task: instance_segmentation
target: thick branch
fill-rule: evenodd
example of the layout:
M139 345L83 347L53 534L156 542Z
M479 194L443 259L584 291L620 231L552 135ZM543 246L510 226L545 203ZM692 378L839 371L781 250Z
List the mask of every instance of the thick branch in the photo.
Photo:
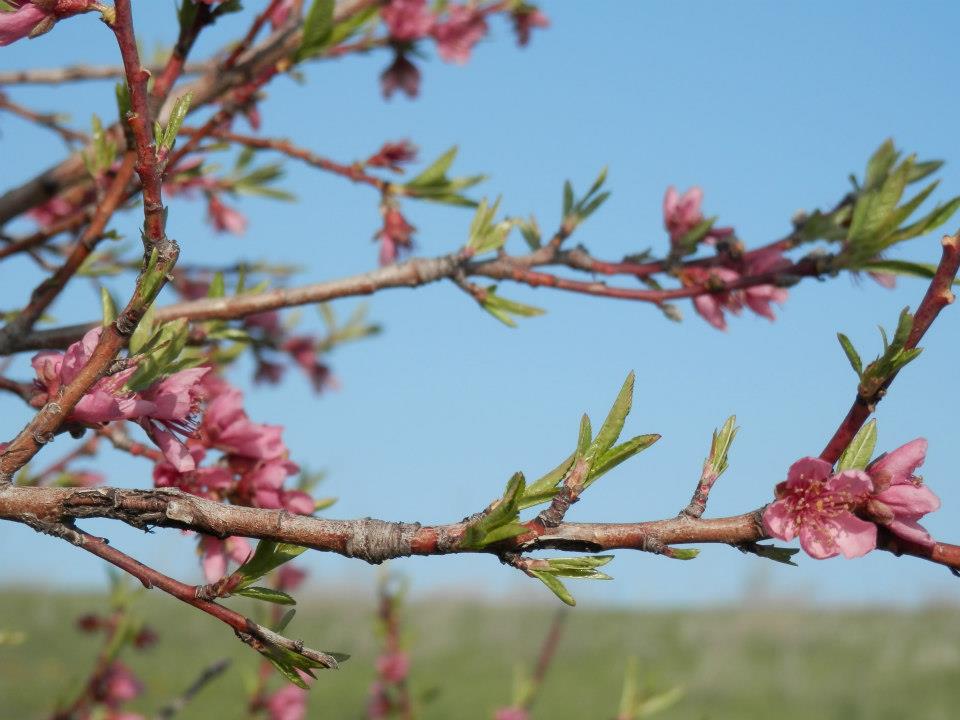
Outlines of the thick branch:
M221 504L173 489L139 490L113 488L31 488L8 485L0 488L0 518L32 525L36 522L57 523L95 517L118 520L137 528L164 527L187 529L219 537L239 536L287 542L376 564L393 558L481 552L499 555L505 552L550 549L592 553L620 549L659 552L664 546L695 543L737 544L769 539L762 529L759 510L724 518L696 520L685 516L634 523L564 523L548 529L535 520L527 523L529 533L476 551L458 547L468 525L463 522L434 526L369 519L337 520L290 514L282 510L269 510ZM960 546L938 544L932 552L898 545L896 552L915 555L952 568L960 568Z

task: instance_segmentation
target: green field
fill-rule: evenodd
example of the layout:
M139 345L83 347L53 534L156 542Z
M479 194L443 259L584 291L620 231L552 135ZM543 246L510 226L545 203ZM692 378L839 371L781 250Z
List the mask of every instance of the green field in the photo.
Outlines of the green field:
M687 689L683 700L657 717L667 719L871 719L949 720L960 716L960 609L830 611L821 609L766 607L675 612L574 609L533 718L607 720L616 712L626 657L636 656L645 681L661 689L680 683ZM411 605L406 614L413 661L411 680L416 693L436 688L436 697L422 709L421 718L489 719L494 706L508 702L515 664L531 664L556 606L521 605L496 607L455 602L436 602ZM0 630L23 630L27 638L19 646L0 645L0 717L6 720L45 718L56 701L76 688L98 647L99 636L83 635L73 627L76 616L102 607L102 597L9 591L0 593ZM131 707L149 716L167 699L179 693L204 667L225 656L235 659L230 670L195 699L180 718L244 718L244 687L256 669L257 658L218 623L156 595L144 594L135 607L158 631L162 640L150 651L125 655L129 665L148 682L147 694ZM357 600L305 600L288 633L317 647L351 652L353 657L340 671L323 673L312 692L310 718L361 719L376 646L369 596Z

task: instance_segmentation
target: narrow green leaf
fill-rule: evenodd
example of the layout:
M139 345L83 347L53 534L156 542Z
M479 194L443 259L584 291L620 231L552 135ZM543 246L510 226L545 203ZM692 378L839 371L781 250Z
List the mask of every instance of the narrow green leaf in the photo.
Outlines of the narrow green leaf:
M860 359L860 355L848 337L842 333L837 333L837 338L840 342L840 346L850 362L850 366L859 378L863 376L863 363Z
M294 59L301 61L321 51L325 46L330 37L333 27L335 0L314 0L305 18L303 25L301 44Z
M177 98L172 109L167 125L164 131L161 146L163 149L171 149L175 143L178 132L189 110L192 100L192 92L188 91L183 95Z
M588 449L592 439L592 431L590 419L587 414L583 414L581 420L578 437L576 455L579 457L584 457Z
M684 560L691 560L695 558L699 555L699 549L693 548L671 548L671 553L667 556L673 559Z
M869 160L867 165L863 187L865 191L877 189L882 185L899 156L892 140L888 138L878 147Z
M576 601L559 579L552 574L547 572L533 570L532 574L542 582L562 601L568 605L572 606L576 606Z
M872 457L877 441L877 424L876 419L872 419L861 428L841 455L837 463L836 470L840 472L847 470L862 470L868 465Z
M116 318L117 313L116 309L116 305L110 293L106 287L100 286L100 293L102 316L102 326L106 327L113 323Z
M207 298L220 298L224 297L226 293L224 276L222 272L217 272L213 277L207 291Z
M613 445L621 433L627 416L631 410L635 376L632 370L625 380L606 418L588 452L588 459L593 459L607 452Z
M557 466L527 487L523 497L520 502L520 510L540 503L550 499L556 494L556 486L566 474L573 463L576 453L572 453Z
M285 592L269 588L256 586L250 586L236 592L234 594L250 598L283 605L296 605L296 600Z
M845 335L841 333L837 333L838 340L851 365L858 377L862 377L863 373L863 368L861 359L849 338Z
M574 197L572 185L569 180L565 180L563 187L562 215L563 219L569 216L574 204Z
M610 449L605 453L594 459L589 476L583 487L588 487L600 477L628 459L648 448L662 437L658 434L648 434L635 437Z
M421 173L406 183L406 187L417 187L435 185L443 181L457 154L458 150L458 146L453 146L444 153Z
M271 630L281 635L292 620L296 613L296 609L292 608L286 612Z
M306 548L301 546L285 543L277 543L272 541L260 540L252 557L239 567L235 572L244 577L244 581L237 588L243 589L249 586L258 579L304 552Z

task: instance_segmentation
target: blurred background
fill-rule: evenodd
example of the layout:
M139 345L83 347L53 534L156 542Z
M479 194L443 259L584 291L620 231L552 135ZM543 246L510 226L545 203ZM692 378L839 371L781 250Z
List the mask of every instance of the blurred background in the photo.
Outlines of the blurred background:
M424 163L459 144L454 175L489 174L473 195L501 196L508 215L535 215L546 233L559 223L563 180L583 192L606 164L613 196L577 231L576 240L604 259L667 246L660 205L667 185L703 187L705 215L716 215L752 248L788 234L795 211L833 207L885 137L921 159L946 159L935 201L960 193L954 36L960 9L955 3L821 2L802 3L543 3L552 25L519 49L507 24L498 21L464 68L425 58L420 98L382 100L377 78L392 58L384 51L306 66L302 82L280 78L260 105L264 136L285 137L342 163L369 156L386 140L411 139ZM902 278L894 291L846 277L794 287L775 324L747 313L718 333L683 303L684 322L672 324L651 306L503 285L503 295L548 310L510 330L496 322L451 284L379 293L369 300L369 315L384 332L329 356L338 387L317 396L295 372L278 388L251 385L252 364L241 362L233 375L254 421L283 425L293 460L328 477L317 493L340 498L326 514L436 523L453 521L486 506L516 469L536 477L566 456L575 439L580 412L602 417L629 369L637 371L637 391L625 433L661 432L662 441L605 477L567 516L574 521L632 521L671 516L689 500L714 429L733 413L741 427L727 472L712 493L708 515L740 513L766 501L792 461L820 451L850 404L856 383L834 335L845 332L867 357L881 348L877 324L892 328L902 307L919 303L925 283ZM569 584L578 601L536 717L612 717L627 655L636 656L649 683L687 687L686 697L662 717L950 717L960 663L956 580L940 567L877 552L855 562L798 557L799 567L775 564L723 547L705 547L693 563L621 551L608 569L614 582ZM484 717L509 698L511 667L531 662L557 602L542 586L487 557L462 557L399 560L391 568L409 579L414 683L441 688L426 717ZM243 237L213 233L201 202L172 198L169 230L191 263L225 263L241 258L299 265L293 283L340 277L376 267L377 194L291 162L279 186L297 195L297 203L245 197L238 206L251 221ZM75 615L96 608L107 581L101 562L22 526L0 525L0 628L26 634L19 647L0 647L0 694L12 719L38 714L95 649L70 628ZM879 409L879 452L923 435L931 443L923 475L945 506L923 523L937 537L955 540L954 383L958 320L949 309ZM300 632L356 654L360 662L321 680L311 700L337 717L359 716L376 642L370 635L376 570L359 562L310 552L299 562L310 571ZM142 613L163 630L160 646L141 660L144 675L161 668L159 693L184 685L207 662L239 650L221 629L157 596L142 599ZM2 49L1 69L117 62L115 42L93 15L61 23L48 36ZM112 522L84 524L142 561L190 583L201 578L192 539L166 529L147 536ZM64 157L55 136L0 114L0 165L4 187L14 186ZM12 87L10 96L34 108L69 112L76 127L87 128L91 113L113 116L113 83L96 82L58 88ZM416 227L417 255L443 255L464 243L471 211L406 202L402 210ZM171 44L176 31L173 3L139 3L134 17L145 52ZM0 308L17 307L38 278L28 261L10 261L0 276ZM95 291L79 283L52 308L57 324L88 320L100 311ZM149 464L107 453L96 467L116 486L149 487ZM204 34L195 55L203 58L243 31L257 3ZM12 437L29 415L17 400L0 396L0 437ZM901 247L897 257L936 263L939 233ZM136 239L137 213L126 213L112 224L128 238ZM309 306L300 313L303 328L319 327L320 316ZM8 374L29 377L27 355ZM204 717L202 696L184 717ZM346 317L357 303L333 304Z

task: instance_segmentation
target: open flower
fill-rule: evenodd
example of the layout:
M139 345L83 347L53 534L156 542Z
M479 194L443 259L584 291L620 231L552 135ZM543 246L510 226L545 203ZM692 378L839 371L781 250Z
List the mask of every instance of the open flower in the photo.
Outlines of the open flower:
M702 316L706 321L719 330L726 330L727 325L724 311L739 314L743 306L743 301L741 292L724 290L720 291L703 293L694 297L693 302L696 312ZM697 267L691 267L683 270L680 276L680 280L685 286L710 285L714 283L731 283L740 279L740 275L735 271L722 267L706 269Z
M876 525L855 516L852 512L867 500L874 486L866 472L854 470L834 474L830 463L816 458L808 457L795 462L789 469L787 480L776 487L776 501L767 506L763 514L763 526L769 535L787 541L799 535L801 547L812 557L823 560L841 554L848 558L860 557L876 547Z
M120 372L103 377L96 381L68 415L67 420L78 423L95 424L124 419L131 419L142 416L153 406L138 395L124 389L124 384L137 369L132 367ZM38 391L31 402L38 407L50 401L55 401L61 389L73 381L90 359L99 341L103 328L97 327L87 332L81 340L70 345L65 352L44 351L37 354L30 360L36 374L35 386Z
M770 303L784 304L788 296L788 290L771 284L750 286L744 290L744 303L754 312L772 321L776 319ZM765 250L758 251L751 255L745 264L745 274L752 276L775 272L782 270L791 264L789 260L785 258L780 250L769 248Z
M432 35L436 39L438 52L443 61L464 64L469 60L472 49L486 34L489 29L482 13L475 8L462 5L452 5L448 7L446 19L435 24L432 30Z
M870 517L896 535L927 547L932 547L935 543L929 533L917 522L926 514L940 508L940 499L914 473L924 461L928 442L921 437L881 456L865 469L873 483L873 490L865 508Z
M427 6L426 0L391 0L380 11L381 17L385 24L391 38L400 41L412 41L426 36L432 28L434 23L434 15Z

